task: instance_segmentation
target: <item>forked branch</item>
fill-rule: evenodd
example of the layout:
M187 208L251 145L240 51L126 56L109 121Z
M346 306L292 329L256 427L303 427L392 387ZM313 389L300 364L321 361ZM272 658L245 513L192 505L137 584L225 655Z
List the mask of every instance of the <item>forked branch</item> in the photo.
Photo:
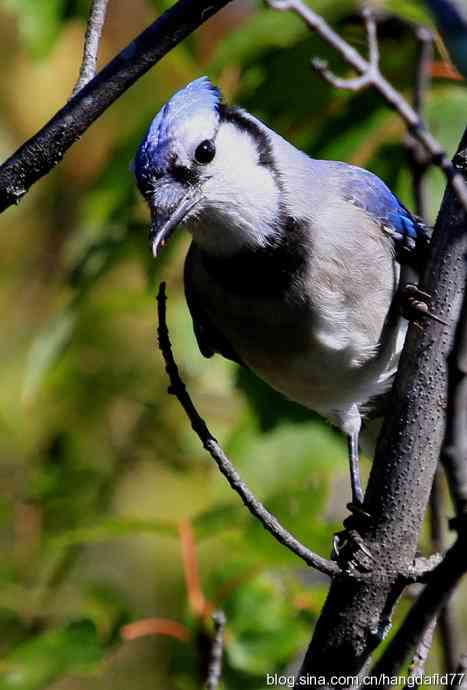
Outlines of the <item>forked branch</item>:
M172 350L166 319L166 299L165 283L161 282L157 298L158 324L158 345L164 359L166 369L170 382L168 392L177 398L190 421L193 429L206 449L212 457L234 491L238 493L248 510L260 521L263 526L276 540L289 549L309 565L329 576L333 577L341 572L339 566L333 561L328 560L316 554L302 544L280 524L278 520L270 513L245 484L218 442L211 434L205 422L196 409L181 377Z

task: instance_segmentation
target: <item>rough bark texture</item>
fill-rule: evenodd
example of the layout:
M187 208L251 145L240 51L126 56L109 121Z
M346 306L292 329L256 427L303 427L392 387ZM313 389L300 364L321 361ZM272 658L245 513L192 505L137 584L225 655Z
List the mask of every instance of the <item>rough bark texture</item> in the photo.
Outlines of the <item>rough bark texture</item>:
M411 325L393 391L393 402L380 437L365 499L365 506L373 518L359 530L375 559L372 571L358 580L342 575L335 578L303 664L301 674L324 675L331 686L330 677L336 674L349 675L358 674L387 630L392 609L403 588L402 578L414 560L420 530L428 501L444 435L447 400L447 360L452 344L466 283L467 227L466 217L450 187L445 194L433 238L431 256L421 287L433 295L432 310L448 322L448 327L427 319L422 333ZM454 164L467 179L467 131L460 145Z
M128 88L173 48L231 0L181 0L162 15L122 51L65 105L40 131L18 149L0 168L0 212L19 201L33 183L46 174L60 161L66 151L99 116Z

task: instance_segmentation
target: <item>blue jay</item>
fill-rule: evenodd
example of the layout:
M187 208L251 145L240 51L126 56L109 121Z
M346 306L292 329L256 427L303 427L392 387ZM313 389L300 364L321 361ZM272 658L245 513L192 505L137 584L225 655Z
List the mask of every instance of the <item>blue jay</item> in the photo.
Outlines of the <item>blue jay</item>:
M408 324L401 316L395 301L403 267L419 265L428 242L426 231L378 177L363 169L340 162L311 159L247 111L224 104L220 92L203 76L176 93L155 117L135 156L134 168L137 184L150 208L152 219L150 235L153 253L157 256L178 225L191 232L192 241L185 263L185 292L201 354L209 358L216 353L247 367L287 397L324 416L348 436L353 508L363 503L358 464L359 438L363 414L391 387Z
M436 20L437 25L445 42L451 58L455 66L464 77L467 77L467 4L466 0L426 0L426 3L430 8Z

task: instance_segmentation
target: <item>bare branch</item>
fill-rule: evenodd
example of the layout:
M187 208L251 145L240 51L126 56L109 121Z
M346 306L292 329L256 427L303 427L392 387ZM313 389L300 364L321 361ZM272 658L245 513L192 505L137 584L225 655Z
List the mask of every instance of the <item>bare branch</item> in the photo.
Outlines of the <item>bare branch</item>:
M307 563L323 573L332 577L342 572L337 564L314 553L302 544L280 524L278 520L268 511L245 484L217 441L210 432L204 420L197 411L181 378L173 354L166 321L166 300L165 283L161 282L157 297L158 319L158 345L164 359L167 373L170 381L168 392L177 398L189 419L192 427L230 485L240 496L243 502L248 509L261 523L266 530L280 543L285 546Z
M445 551L445 545L444 524L446 521L445 508L443 499L441 468L439 465L434 478L433 486L430 497L430 527L432 547L434 551ZM450 603L448 601L445 606L440 610L438 617L438 628L444 661L444 670L451 673L455 671L456 663L456 637L454 629L454 622Z
M437 617L435 615L424 633L419 642L410 666L410 675L413 677L419 677L423 675L425 667L431 648L433 641L433 636L437 621Z
M455 645L454 624L450 605L448 601L435 617L419 641L417 651L414 658L415 667L422 669L430 648L437 621L446 671L453 672L455 667ZM414 31L419 45L419 53L416 69L413 101L416 112L423 118L427 93L431 85L431 70L433 59L433 35L428 29L419 25ZM412 135L408 134L405 143L410 152L411 169L416 207L416 213L428 225L428 220L426 208L427 191L426 186L426 174L430 166L430 161L421 145ZM434 478L429 500L430 516L431 546L434 553L441 553L445 551L444 526L446 519L443 497L441 475L441 470L438 465Z
M456 668L456 680L455 685L461 690L467 690L467 653L462 655Z
M215 611L212 616L214 623L214 634L211 649L207 678L205 686L205 690L217 690L221 679L222 671L222 664L224 648L224 630L226 621L224 611Z
M467 281L467 215L452 187L448 185L431 243L431 251L420 288L432 295L432 310L446 321L445 327L431 320L422 331L410 326L392 392L392 399L376 449L376 458L372 466L365 497L365 509L373 518L359 530L374 559L374 568L365 580L343 582L339 576L334 579L300 672L300 678L310 675L324 676L328 682L336 671L336 658L340 659L338 671L343 675L358 675L373 651L387 634L393 608L403 589L400 575L412 569L419 535L443 441L447 406L448 380L447 361L454 339ZM460 537L428 579L428 584L413 607L401 630L390 644L375 672L391 675L399 670L440 608L463 575L467 559L467 552ZM467 130L453 162L461 174L467 175Z
M367 72L359 77L345 79L337 76L328 67L328 63L324 60L315 57L310 61L313 67L323 79L336 88L350 90L355 92L360 91L372 85L371 75Z
M432 33L423 26L418 26L415 33L420 47L416 70L413 103L414 108L422 120L423 119L426 95L431 83L431 69L433 61L433 49L434 39ZM409 152L416 209L416 213L428 224L427 203L427 191L425 183L426 174L431 164L430 158L422 144L409 132L405 139L405 144Z
M426 128L422 119L416 111L385 78L380 71L378 64L378 52L374 22L368 9L364 13L369 47L369 60L365 60L353 47L339 36L327 23L322 16L317 14L301 0L266 0L267 5L276 10L294 12L314 31L339 54L346 63L362 77L343 81L331 73L322 61L318 61L318 72L338 88L351 88L355 90L372 86L377 90L391 108L397 111L406 123L410 132L421 144L429 156L430 162L441 169L454 189L463 207L467 212L467 186L462 176L458 173L441 145ZM316 61L313 63L316 69Z
M100 41L106 16L108 0L91 0L91 5L87 23L84 44L83 56L79 78L73 92L73 96L91 80L96 74L97 63Z
M383 674L390 676L396 674L404 663L407 656L426 632L440 608L446 603L462 577L467 571L467 530L464 530L450 549L443 560L433 573L424 589L409 612L396 634L389 644L381 658L373 669L371 675L381 676Z
M178 44L232 0L179 0L148 27L109 63L85 86L38 132L18 149L0 168L0 212L20 201L32 184L48 173L62 158L64 154L101 114L136 81Z
M455 345L449 358L449 385L450 391L446 432L441 459L444 465L448 479L451 493L456 510L456 517L450 524L456 529L460 523L467 523L467 303L465 299L457 329Z

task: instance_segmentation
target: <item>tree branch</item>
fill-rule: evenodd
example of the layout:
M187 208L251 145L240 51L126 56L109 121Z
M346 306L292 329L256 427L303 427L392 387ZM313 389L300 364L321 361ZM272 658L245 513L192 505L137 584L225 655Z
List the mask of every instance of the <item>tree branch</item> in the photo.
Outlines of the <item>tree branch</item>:
M430 521L431 543L434 551L441 552L445 551L445 545L444 530L443 526L446 519L442 488L442 472L439 464L435 475L431 494L430 495ZM456 636L454 630L454 621L450 604L447 603L439 612L438 617L438 629L440 637L444 662L444 670L450 673L455 672L456 662Z
M450 396L447 417L447 426L441 459L445 468L452 497L456 511L456 517L450 524L456 529L461 522L467 522L467 300L464 300L461 316L458 325L455 344L449 358L449 385L452 392ZM465 265L467 255L463 255L462 260ZM467 154L463 163L467 166Z
M164 359L166 369L170 382L168 392L177 398L190 421L193 429L207 450L230 485L240 496L243 502L248 509L261 523L266 530L280 543L285 546L307 563L323 573L332 577L341 572L339 566L333 561L328 560L314 553L293 537L263 505L245 484L217 441L210 432L204 420L197 411L181 378L173 354L166 321L166 300L165 283L161 282L157 298L158 324L158 345Z
M17 150L0 168L0 212L19 201L26 193L33 183L48 173L61 159L66 151L113 102L126 91L129 87L172 49L202 24L232 0L180 0L165 12L112 60L85 86L37 133Z
M405 661L410 651L426 633L438 611L449 599L452 593L467 570L467 531L464 530L450 549L443 560L430 577L429 582L419 596L380 660L372 670L371 675L381 676L385 674L388 676L395 675Z
M432 642L433 635L437 623L444 659L444 670L454 673L456 660L455 646L454 623L450 604L446 603L420 638L414 660L415 668L423 670ZM433 35L428 29L420 25L414 30L419 46L419 52L416 69L413 102L414 108L423 120L427 93L431 85L431 75L433 59ZM420 143L409 134L405 142L410 152L411 169L415 201L416 214L428 225L429 221L426 208L427 191L426 186L426 174L430 166L430 161ZM430 517L431 546L434 553L444 553L445 545L443 524L446 520L445 509L443 498L441 475L441 469L439 463L435 474L429 500Z
M106 16L108 0L91 0L91 5L87 23L84 44L82 64L81 63L79 78L73 92L73 96L85 86L96 75L97 61L101 36Z
M225 614L221 611L215 611L212 616L214 624L214 634L212 642L207 678L205 686L205 690L217 690L221 679L222 671L222 663L224 648L224 630L226 621Z
M432 164L440 168L454 189L465 210L467 211L467 186L462 176L458 173L441 145L426 128L425 124L417 112L385 78L379 70L375 23L368 9L364 13L367 30L369 49L369 61L365 60L351 45L344 40L329 26L325 20L301 0L266 0L267 4L275 10L294 12L329 45L334 48L341 58L361 76L355 79L343 80L331 73L324 61L315 59L312 64L326 80L338 88L350 88L355 91L371 86L377 90L389 106L398 112L406 123L411 134L419 141L426 151Z
M433 637L438 617L434 616L431 622L426 629L425 633L419 641L410 668L410 675L414 677L419 677L423 675L433 641Z
M374 569L365 580L346 580L341 576L335 576L300 672L300 677L323 676L328 682L337 669L343 675L357 675L389 629L392 610L404 586L402 580L410 573L443 439L447 401L447 362L465 290L467 274L464 257L467 251L466 213L467 133L462 140L456 160L452 164L440 146L426 130L419 115L382 76L379 71L362 57L327 25L325 21L299 0L267 0L276 9L295 11L361 75L370 75L371 84L405 120L411 133L428 151L430 161L443 169L451 185L447 189L432 243L432 253L420 286L433 296L433 311L449 323L444 327L431 320L421 334L412 326L409 330L393 390L393 401L378 444L365 498L365 510L371 514L372 522L361 526L361 535L374 556ZM460 555L457 546L447 560L451 570L441 563L430 578L424 598L436 598L430 583L439 579L439 573L450 576L453 588L463 572L457 561ZM410 630L413 637L400 640L406 658L437 611L440 603L439 592L436 601L427 607L428 616ZM449 592L449 579L441 585ZM404 662L400 653L398 663Z
M413 100L413 107L423 121L426 95L431 84L431 71L433 60L433 33L423 26L417 26L415 32L419 46L419 53L416 70ZM427 201L427 192L425 182L427 172L431 164L430 158L422 144L409 132L405 140L405 144L410 153L410 160L416 211L417 215L428 225Z
M456 682L456 686L461 690L467 690L467 653L461 656L459 663L456 669L456 675L457 673Z

